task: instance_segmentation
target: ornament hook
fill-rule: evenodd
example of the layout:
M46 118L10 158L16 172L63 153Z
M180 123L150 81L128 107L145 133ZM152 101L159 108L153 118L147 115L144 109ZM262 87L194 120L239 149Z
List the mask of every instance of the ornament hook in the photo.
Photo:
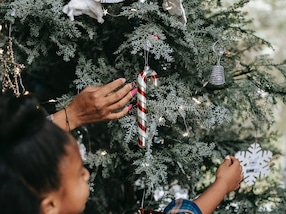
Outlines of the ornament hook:
M217 55L217 65L220 65L220 60L225 51L226 50L224 46L220 45L218 41L217 41L213 44L212 48L213 52Z

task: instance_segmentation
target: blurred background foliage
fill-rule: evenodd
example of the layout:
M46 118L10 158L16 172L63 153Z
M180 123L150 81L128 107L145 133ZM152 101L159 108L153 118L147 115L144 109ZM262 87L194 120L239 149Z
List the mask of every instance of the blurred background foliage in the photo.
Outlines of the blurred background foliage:
M254 20L249 27L255 31L258 36L270 42L273 48L264 47L263 53L271 55L275 62L281 62L286 59L286 0L253 0L248 3L244 9L248 12L248 16ZM278 142L281 146L281 149L284 154L284 158L281 159L282 168L286 167L286 126L286 106L282 102L278 102L280 103L274 107L276 122L272 128L277 130L281 133L281 137L278 138ZM281 82L282 78L277 72L276 77L277 82ZM286 185L286 173L284 168L283 175L284 185Z

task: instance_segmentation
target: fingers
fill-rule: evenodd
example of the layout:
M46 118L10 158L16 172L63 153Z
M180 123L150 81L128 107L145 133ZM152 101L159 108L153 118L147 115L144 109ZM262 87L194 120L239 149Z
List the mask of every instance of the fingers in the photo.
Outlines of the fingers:
M241 182L244 180L244 176L242 172L241 175L240 183Z
M239 160L236 158L232 156L226 156L225 159L224 163L222 164L226 165L233 170L233 172L239 176L241 176L242 175L243 177L242 171L242 167Z
M235 167L236 171L235 169L237 176L237 182L238 184L236 189L238 189L240 187L240 183L244 180L244 176L242 171L242 167L239 160L236 158L232 156L230 156L230 158L232 161L232 166L230 167Z
M115 80L112 82L105 85L101 87L100 92L103 96L106 96L111 93L115 91L114 90L118 88L123 85L126 81L126 79L124 78L120 78L116 80Z
M225 157L225 162L226 160L229 164L229 166L232 165L240 165L240 161L236 158L232 156L229 156L229 155Z
M127 106L121 110L122 111L110 113L107 117L108 120L112 120L119 119L125 116L128 112L132 106L133 105L128 105L130 106Z
M100 89L102 90L100 92L105 96L111 93L116 89L122 85L126 82L126 79L124 78L120 78L116 80L103 86L89 86L85 87L82 91L89 92L94 92Z
M127 94L126 93L124 97L120 99L115 103L114 103L111 105L110 105L109 109L112 111L117 111L119 109L123 108L131 99L136 93L137 92L137 88L133 89L131 92L130 90Z
M226 156L224 161L219 167L217 171L216 178L218 181L222 181L226 186L228 190L228 192L230 192L239 188L240 186L241 181L243 180L242 167L239 160L232 156Z
M137 92L137 88L132 88L134 87L134 83L125 84L126 80L125 78L120 78L106 85L102 86L93 86L83 89L87 92L91 92L92 96L92 100L96 103L93 105L96 111L93 110L92 112L97 112L101 114L101 120L112 120L121 118L127 114L130 109L131 109L132 105L126 106L126 105Z
M232 167L236 168L237 172L238 170L241 175L242 173L242 167L239 160L236 158L232 156L230 156L231 162L232 162L231 167Z
M242 173L241 172L239 179L237 181L237 186L233 189L236 190L240 188L240 184L244 179L244 177Z
M125 116L132 107L132 104L131 104L127 106L126 105L137 92L137 88L132 88L134 87L134 83L127 84L115 92L113 94L111 90L113 89L113 91L125 82L121 80L121 84L118 78L118 80L113 81L113 86L107 90L105 88L105 86L101 88L99 92L105 91L104 93L108 93L108 95L104 98L105 100L106 108L108 112L110 112L106 117L107 120L112 120L121 118ZM110 86L110 84L106 85L106 86Z
M232 163L231 157L228 155L227 155L224 160L224 162L228 164L230 166Z
M81 91L86 92L94 92L98 90L104 86L88 86L86 87Z

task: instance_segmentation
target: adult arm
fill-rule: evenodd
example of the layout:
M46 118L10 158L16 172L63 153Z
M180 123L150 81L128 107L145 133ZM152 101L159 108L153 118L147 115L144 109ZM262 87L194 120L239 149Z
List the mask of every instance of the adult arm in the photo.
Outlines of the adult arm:
M82 125L92 123L98 122L106 120L111 120L118 119L126 115L132 106L132 105L125 106L134 95L137 89L133 89L133 83L125 84L126 80L124 78L120 78L112 82L103 86L91 86L87 87L78 94L65 109L60 110L52 115L53 119L53 122L63 129L67 131L71 130ZM119 89L117 88L122 87Z

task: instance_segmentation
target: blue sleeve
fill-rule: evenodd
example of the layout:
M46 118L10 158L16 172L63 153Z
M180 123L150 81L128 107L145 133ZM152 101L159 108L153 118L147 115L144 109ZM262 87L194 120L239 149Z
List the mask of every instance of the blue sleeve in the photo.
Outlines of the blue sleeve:
M201 210L199 208L195 203L189 200L183 199L176 199L178 200L174 200L168 204L168 206L164 209L163 213L166 214L202 214Z

